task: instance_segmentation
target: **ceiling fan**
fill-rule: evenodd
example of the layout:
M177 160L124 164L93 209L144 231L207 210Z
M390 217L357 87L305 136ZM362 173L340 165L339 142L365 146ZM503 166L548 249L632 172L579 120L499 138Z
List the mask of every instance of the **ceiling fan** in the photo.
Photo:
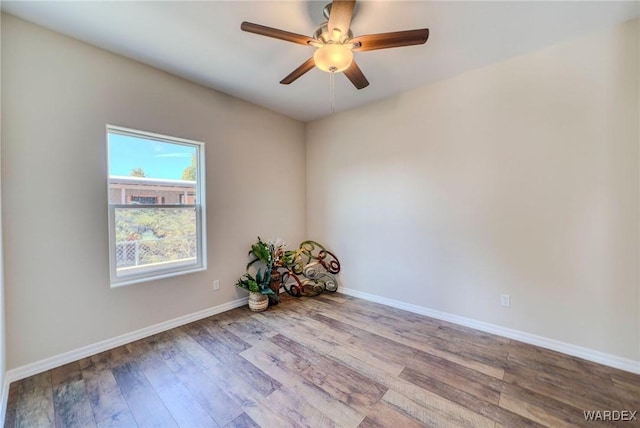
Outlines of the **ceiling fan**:
M290 84L315 67L330 73L344 72L346 76L358 90L366 87L370 84L353 58L353 52L357 52L423 44L427 41L429 34L429 29L421 29L366 35L354 37L349 28L352 19L355 0L334 0L323 9L323 14L328 21L320 25L315 31L312 37L302 35L249 22L242 22L241 29L244 31L317 48L313 56L302 64L282 80L280 84Z

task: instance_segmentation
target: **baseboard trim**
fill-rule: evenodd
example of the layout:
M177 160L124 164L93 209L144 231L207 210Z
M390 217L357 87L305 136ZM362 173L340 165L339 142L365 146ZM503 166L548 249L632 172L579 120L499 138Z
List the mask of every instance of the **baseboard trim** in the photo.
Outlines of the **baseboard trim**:
M640 374L640 362L563 342L556 340L516 330L432 309L387 298L353 289L341 287L339 291L344 294L414 313L445 321L501 336L555 351L636 374Z
M6 371L4 386L8 394L9 383L40 373L83 358L157 334L201 319L227 311L247 304L248 298L244 297L221 305L216 306L166 321L128 333L71 351ZM5 390L3 390L3 408L6 409L6 399Z
M340 293L381 304L483 331L566 354L640 375L640 362L540 336L444 312L348 288L340 287ZM230 302L166 321L71 351L9 370L5 374L0 405L0 416L6 411L6 407L10 383L110 349L120 346L214 315L239 307L247 304L247 298L242 298Z
M0 420L4 424L8 402L9 389L10 383L5 373L2 389L2 394L0 404Z

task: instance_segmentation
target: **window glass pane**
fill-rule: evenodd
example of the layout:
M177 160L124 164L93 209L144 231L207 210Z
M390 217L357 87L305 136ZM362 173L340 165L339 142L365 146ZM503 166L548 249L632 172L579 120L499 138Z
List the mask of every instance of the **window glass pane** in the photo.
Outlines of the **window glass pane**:
M197 165L197 148L192 145L166 142L154 139L109 132L108 136L109 140L109 204L154 205L171 205L196 204L196 181L198 176Z
M109 166L108 170L109 228L111 286L119 286L202 270L206 269L206 242L202 239L206 229L204 221L206 214L201 179L204 175L204 144L200 142L107 125L107 135Z
M116 270L118 277L156 270L197 264L197 246L196 211L195 207L157 208L146 208L124 207L115 209L115 250Z

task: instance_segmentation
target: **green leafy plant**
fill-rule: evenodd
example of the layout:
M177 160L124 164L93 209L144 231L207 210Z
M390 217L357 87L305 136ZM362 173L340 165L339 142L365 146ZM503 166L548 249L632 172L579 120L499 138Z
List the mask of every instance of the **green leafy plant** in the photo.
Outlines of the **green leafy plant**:
M239 287L252 292L258 292L262 294L268 295L273 304L279 302L279 296L270 288L272 272L274 268L285 266L287 258L292 258L284 250L285 243L278 239L272 240L265 242L258 236L258 241L252 245L248 255L252 258L246 266L247 271L257 263L259 267L254 277L248 272L240 278L236 284Z
M244 275L240 278L236 284L239 287L251 292L256 292L267 295L272 296L276 296L269 286L271 281L271 270L266 270L263 275L262 269L258 269L255 277L248 273Z
M273 252L273 245L263 242L259 236L258 238L258 242L252 245L248 255L254 257L247 265L247 270L255 263L259 261L265 264L269 271L270 271L273 266L274 262Z

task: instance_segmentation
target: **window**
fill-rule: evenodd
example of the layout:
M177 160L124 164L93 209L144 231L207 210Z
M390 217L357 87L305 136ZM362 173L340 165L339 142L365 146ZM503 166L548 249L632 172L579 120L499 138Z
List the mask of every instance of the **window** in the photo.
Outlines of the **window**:
M108 181L111 285L118 286L202 270L206 269L204 182L204 143L139 131L108 125L107 134L109 173Z
M142 204L153 205L158 204L158 197L154 196L131 196L131 203L134 204Z

